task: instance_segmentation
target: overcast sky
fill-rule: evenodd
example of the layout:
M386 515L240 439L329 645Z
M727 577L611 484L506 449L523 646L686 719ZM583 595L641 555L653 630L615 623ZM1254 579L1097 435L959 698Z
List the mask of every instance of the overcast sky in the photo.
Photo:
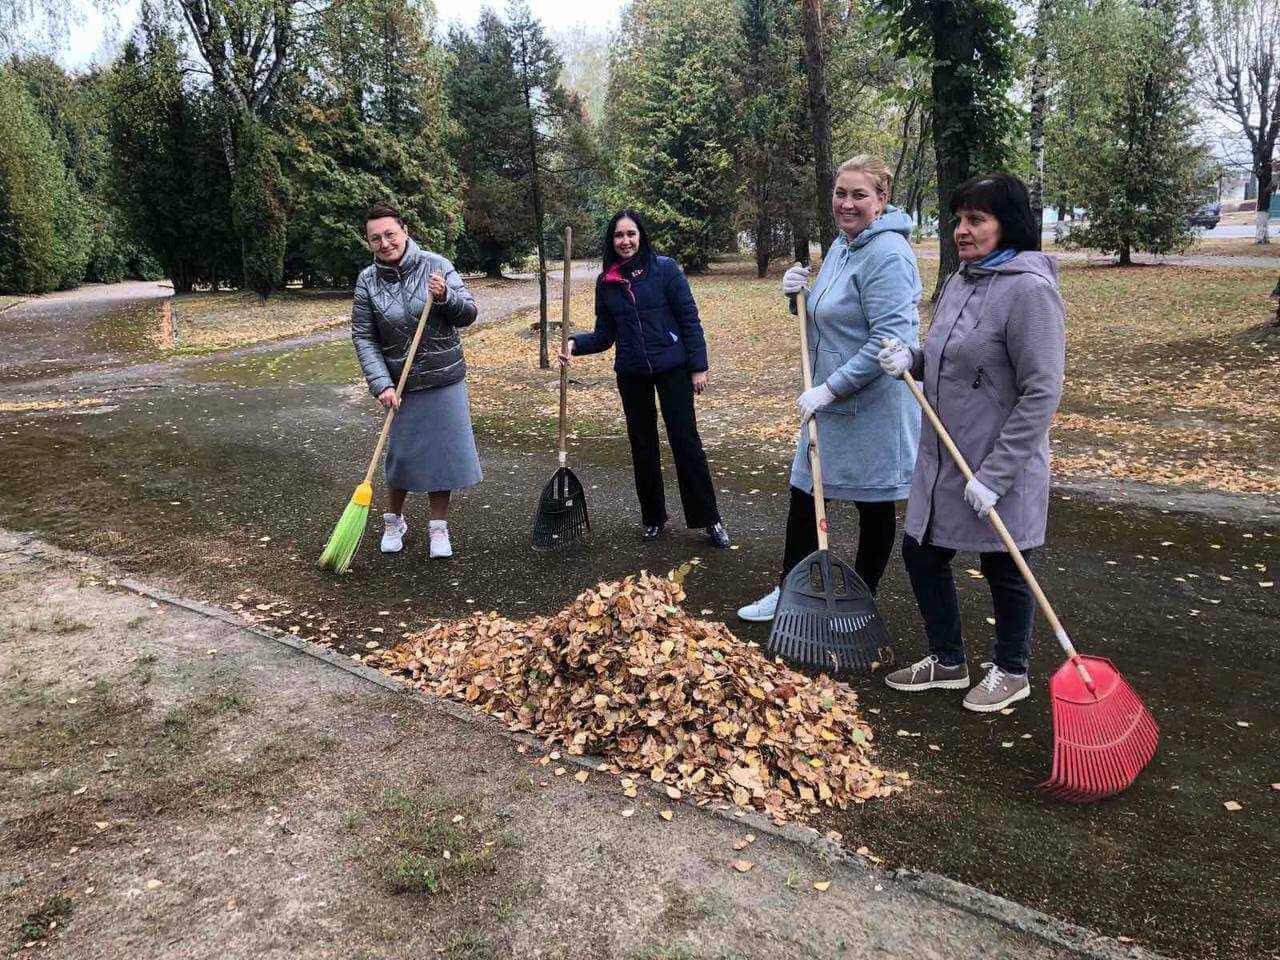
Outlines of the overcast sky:
M119 47L132 29L138 17L139 0L124 0L114 16L105 16L90 4L85 2L73 18L67 42L59 57L64 66L73 69L84 66L96 60L108 59ZM553 32L582 23L598 28L613 28L625 0L593 0L588 5L580 0L530 0L530 6L536 16ZM454 21L472 24L477 19L481 5L472 0L435 0L441 25ZM501 11L506 8L503 0L490 5Z

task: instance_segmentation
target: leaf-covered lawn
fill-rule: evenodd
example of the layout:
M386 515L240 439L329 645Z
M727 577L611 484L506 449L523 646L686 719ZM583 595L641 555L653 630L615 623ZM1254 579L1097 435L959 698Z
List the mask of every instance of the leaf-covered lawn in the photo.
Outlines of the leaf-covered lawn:
M1068 311L1068 381L1053 438L1056 472L1063 478L1101 477L1250 493L1280 493L1280 440L1275 425L1280 384L1280 331L1269 330L1274 307L1267 297L1276 279L1268 270L1092 266L1065 262L1061 280ZM712 361L711 383L699 403L700 429L708 445L749 443L779 457L789 456L796 427L794 401L800 382L794 319L788 315L775 275L759 281L745 264L728 264L691 279L707 333ZM529 327L536 313L476 331L465 338L476 412L514 424L553 421L558 410L557 373L537 368L537 339ZM622 433L624 428L613 378L611 353L574 360L570 403L571 431ZM592 325L592 284L579 283L572 299L573 331ZM927 293L932 290L937 261L920 260ZM921 309L928 324L928 296Z

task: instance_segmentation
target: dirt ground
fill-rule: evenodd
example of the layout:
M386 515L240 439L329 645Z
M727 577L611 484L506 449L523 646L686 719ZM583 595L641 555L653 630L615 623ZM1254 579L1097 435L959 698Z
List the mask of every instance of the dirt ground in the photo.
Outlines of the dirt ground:
M649 794L627 801L612 778L591 776L582 784L483 721L460 717L417 695L399 694L255 634L122 589L108 567L0 533L0 731L6 775L0 797L6 840L0 852L0 949L22 956L93 958L490 958L856 958L1053 958L1073 955L911 890L880 871L823 857L762 833L741 852L734 848L752 829ZM741 874L729 862L746 859L753 866Z

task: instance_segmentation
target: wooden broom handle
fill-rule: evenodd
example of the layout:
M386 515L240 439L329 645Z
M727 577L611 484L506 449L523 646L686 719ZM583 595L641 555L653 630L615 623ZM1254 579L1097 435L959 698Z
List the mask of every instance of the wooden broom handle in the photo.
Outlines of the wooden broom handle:
M808 418L809 444L809 453L813 488L818 544L819 551L828 551L828 523L826 515L816 417L812 416ZM797 293L797 311L799 322L803 384L805 391L812 389L811 362L807 339L807 296L803 289Z
M564 236L564 255L562 293L561 352L567 351L570 313L570 296L572 237L572 228L566 225ZM566 442L568 370L568 366L560 363L560 380L558 450L559 465L564 467L567 457L567 446Z
M422 336L427 322L428 315L433 305L433 297L428 286L426 303L420 316L395 392L396 401L401 398ZM384 423L363 481L366 484L371 484L374 472L381 455L396 409L394 405L387 411Z
M1065 630L1033 573L994 506L986 516L1000 537L1053 629L1058 640L1067 656L1073 660L1087 686L1092 690L1093 684ZM903 371L903 379L928 418L937 434L967 481L975 479L973 473L936 413L925 397L919 385L909 371Z

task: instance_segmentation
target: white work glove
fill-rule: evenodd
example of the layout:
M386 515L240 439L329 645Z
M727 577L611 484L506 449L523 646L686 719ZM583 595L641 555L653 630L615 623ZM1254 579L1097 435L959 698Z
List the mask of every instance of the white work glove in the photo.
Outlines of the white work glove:
M797 405L801 412L801 423L803 424L818 411L834 402L837 398L828 386L824 383L803 392L797 399Z
M996 505L999 497L996 493L975 478L967 483L964 494L966 500L979 516L985 518Z
M784 273L781 283L783 293L788 296L795 295L802 291L808 291L809 268L798 262Z
M886 375L896 378L902 378L903 374L909 370L913 363L913 354L910 348L896 339L888 339L876 358L882 370Z

